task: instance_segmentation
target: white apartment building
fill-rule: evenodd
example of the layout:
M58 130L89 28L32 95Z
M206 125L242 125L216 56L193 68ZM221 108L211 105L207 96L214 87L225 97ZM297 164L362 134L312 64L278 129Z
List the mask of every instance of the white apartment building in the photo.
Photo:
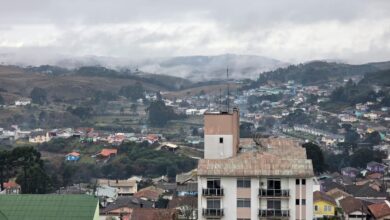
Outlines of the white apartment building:
M254 220L263 219L289 219L294 220L313 219L313 181L314 175L311 160L307 160L305 149L291 139L273 138L261 139L261 145L257 151L239 153L239 116L237 108L230 113L205 113L205 159L200 160L198 166L198 219Z

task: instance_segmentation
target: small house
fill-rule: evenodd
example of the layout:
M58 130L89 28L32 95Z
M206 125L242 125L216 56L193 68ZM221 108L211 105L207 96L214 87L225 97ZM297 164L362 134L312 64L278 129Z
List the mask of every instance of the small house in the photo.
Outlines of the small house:
M368 163L366 169L371 172L375 172L384 173L386 166L380 163L373 161Z
M72 152L70 153L65 156L65 160L68 161L78 161L80 158L80 153L76 152Z

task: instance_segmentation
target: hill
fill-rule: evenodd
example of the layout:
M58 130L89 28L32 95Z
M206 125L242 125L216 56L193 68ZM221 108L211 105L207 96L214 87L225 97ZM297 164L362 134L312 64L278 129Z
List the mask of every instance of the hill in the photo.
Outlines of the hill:
M342 79L347 76L362 75L380 70L387 68L390 64L390 62L376 63L372 63L357 65L353 65L341 63L337 63L321 61L315 61L307 63L295 65L291 65L285 68L280 68L276 70L262 73L256 82L252 83L252 87L260 85L269 81L284 82L291 80L305 85L318 84L326 83L332 80L337 80Z

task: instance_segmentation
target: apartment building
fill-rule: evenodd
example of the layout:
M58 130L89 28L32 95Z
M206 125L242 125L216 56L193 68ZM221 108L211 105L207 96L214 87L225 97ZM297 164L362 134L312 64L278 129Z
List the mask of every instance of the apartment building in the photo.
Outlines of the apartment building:
M239 115L238 108L229 113L205 113L205 159L200 160L198 166L198 213L199 219L230 219L234 220L253 219L313 219L313 173L312 162L306 158L306 151L299 144L289 139L275 138L267 138L259 140L259 145L256 150L241 153L239 147Z

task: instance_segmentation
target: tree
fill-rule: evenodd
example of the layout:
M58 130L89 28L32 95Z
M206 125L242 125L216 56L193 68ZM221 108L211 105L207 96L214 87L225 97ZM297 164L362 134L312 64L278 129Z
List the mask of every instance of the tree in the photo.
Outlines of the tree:
M166 104L162 101L155 101L150 103L150 105L147 110L148 112L148 119L150 124L157 126L165 126L168 121L180 118L180 116L175 113L171 107L164 105Z
M31 98L33 103L42 105L46 103L47 101L47 94L46 90L45 90L41 88L36 87L31 91L30 96Z
M324 172L326 168L326 166L323 153L320 147L317 145L313 143L306 143L302 145L306 150L307 158L312 160L314 172L318 174L319 173Z
M368 135L364 142L369 144L373 146L376 145L380 144L381 140L381 137L379 132L377 131L375 131L369 134Z
M135 101L141 98L144 98L144 93L145 91L141 83L140 82L136 82L134 85L130 85L121 87L120 91L119 89L119 94L123 96L132 100L133 101Z
M68 108L67 111L78 117L83 120L90 118L92 115L92 111L94 110L90 107L79 106L75 108L71 107Z
M357 167L362 168L366 167L366 164L372 161L380 162L383 160L382 159L386 158L386 154L383 152L375 150L373 150L369 148L361 148L354 152L355 153L351 156L350 160L351 159L350 165L354 167Z
M130 108L133 113L137 113L137 105L135 104L131 104Z

